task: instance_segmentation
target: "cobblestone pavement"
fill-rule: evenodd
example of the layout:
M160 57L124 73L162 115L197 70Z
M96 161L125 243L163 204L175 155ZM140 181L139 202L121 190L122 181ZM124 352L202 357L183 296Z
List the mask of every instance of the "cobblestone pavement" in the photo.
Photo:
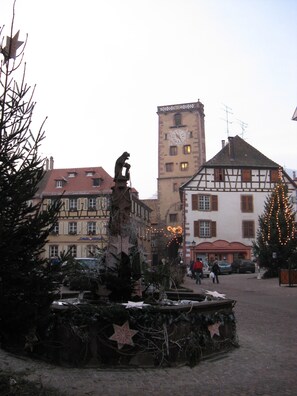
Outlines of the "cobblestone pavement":
M205 290L215 290L236 301L235 312L240 347L230 352L203 361L193 368L186 367L157 369L103 369L93 368L83 369L63 368L11 355L0 349L0 370L12 370L23 374L27 379L40 382L45 386L49 385L59 389L72 396L93 396L97 395L130 396L142 394L146 396L155 395L186 396L196 394L200 396L293 396L297 395L297 333L297 287L278 286L278 279L260 280L255 274L233 274L221 276L219 284L213 284L210 279L204 279L201 285L197 285L190 278L186 278L185 285L198 292Z

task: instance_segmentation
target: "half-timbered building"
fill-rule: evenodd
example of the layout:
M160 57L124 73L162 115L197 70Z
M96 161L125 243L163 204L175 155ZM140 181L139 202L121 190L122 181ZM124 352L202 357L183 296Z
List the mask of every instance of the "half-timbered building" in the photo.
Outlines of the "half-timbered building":
M265 199L271 192L281 176L283 181L287 184L292 200L296 201L296 184L284 170L278 164L271 160L238 136L228 138L227 144L223 141L221 150L211 159L203 164L193 177L181 186L180 190L183 207L184 228L184 244L183 251L184 261L188 263L198 257L210 262L216 257L220 259L225 259L230 262L238 258L252 259L252 243L255 239L258 225L258 218L263 212Z
M35 201L42 201L42 210L46 210L48 206L52 205L60 199L62 203L57 222L51 231L43 255L47 258L55 258L63 252L70 252L75 257L91 257L106 248L109 238L108 227L110 216L110 203L114 179L101 167L73 168L53 169L53 159L51 158L50 164L47 168L43 179L36 194ZM131 223L138 238L138 245L143 254L144 258L150 258L150 217L151 209L139 199L137 190L131 187Z

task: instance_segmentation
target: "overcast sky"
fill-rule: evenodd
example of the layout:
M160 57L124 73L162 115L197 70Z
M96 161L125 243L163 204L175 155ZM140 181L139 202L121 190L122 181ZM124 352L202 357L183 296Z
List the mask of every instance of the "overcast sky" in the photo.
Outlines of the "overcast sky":
M54 156L55 168L102 166L112 177L116 159L125 151L130 152L131 184L139 191L141 199L153 197L157 192L158 152L158 127L157 106L202 101L205 111L206 151L207 161L221 149L221 141L227 138L226 105L229 109L229 136L241 135L246 141L272 160L289 169L297 169L297 122L291 119L297 104L297 0L16 0L14 32L20 30L19 41L28 36L25 57L27 68L26 83L37 86L34 98L37 104L33 118L37 125L47 116L45 127L46 137L41 150L44 156ZM5 25L4 35L9 35L13 0L0 0L0 26ZM248 124L242 136L241 122Z

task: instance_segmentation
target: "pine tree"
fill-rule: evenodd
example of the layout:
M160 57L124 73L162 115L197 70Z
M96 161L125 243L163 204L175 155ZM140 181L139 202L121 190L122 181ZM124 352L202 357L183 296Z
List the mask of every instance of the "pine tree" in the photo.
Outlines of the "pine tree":
M259 218L259 226L256 241L253 246L255 254L258 258L260 266L267 268L266 276L277 276L279 268L287 268L292 257L296 254L297 244L297 240L295 237L295 214L293 210L293 206L289 199L287 186L282 179L281 171L280 170L279 180L271 194L267 197L264 206L264 213Z
M34 134L31 129L32 116L35 105L33 98L34 90L25 83L25 65L22 69L25 43L18 40L19 32L13 35L13 16L10 35L6 40L6 45L0 48L2 56L0 68L0 302L0 334L2 345L10 343L12 339L24 342L27 334L35 334L46 319L48 314L50 305L55 295L56 284L53 280L51 269L46 260L41 257L50 229L57 220L60 202L46 210L42 210L42 202L34 200L40 183L44 176L44 160L39 155L38 151L44 138L43 122L38 132ZM20 82L15 78L20 74Z

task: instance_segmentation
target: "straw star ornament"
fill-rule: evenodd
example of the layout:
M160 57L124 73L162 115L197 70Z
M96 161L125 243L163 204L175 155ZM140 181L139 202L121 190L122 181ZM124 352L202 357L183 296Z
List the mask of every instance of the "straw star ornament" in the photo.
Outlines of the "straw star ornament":
M18 40L19 35L19 31L18 31L13 38L7 36L6 42L6 46L0 50L4 57L5 61L5 63L10 59L16 59L16 53L17 49L25 42Z
M208 329L210 333L211 337L212 338L213 338L215 334L216 335L220 336L219 328L221 324L220 322L217 322L213 324L208 326Z
M117 342L118 346L118 350L119 349L123 348L124 345L129 345L134 346L134 344L132 338L139 331L131 329L130 329L128 320L121 326L114 324L113 323L114 333L109 339Z

